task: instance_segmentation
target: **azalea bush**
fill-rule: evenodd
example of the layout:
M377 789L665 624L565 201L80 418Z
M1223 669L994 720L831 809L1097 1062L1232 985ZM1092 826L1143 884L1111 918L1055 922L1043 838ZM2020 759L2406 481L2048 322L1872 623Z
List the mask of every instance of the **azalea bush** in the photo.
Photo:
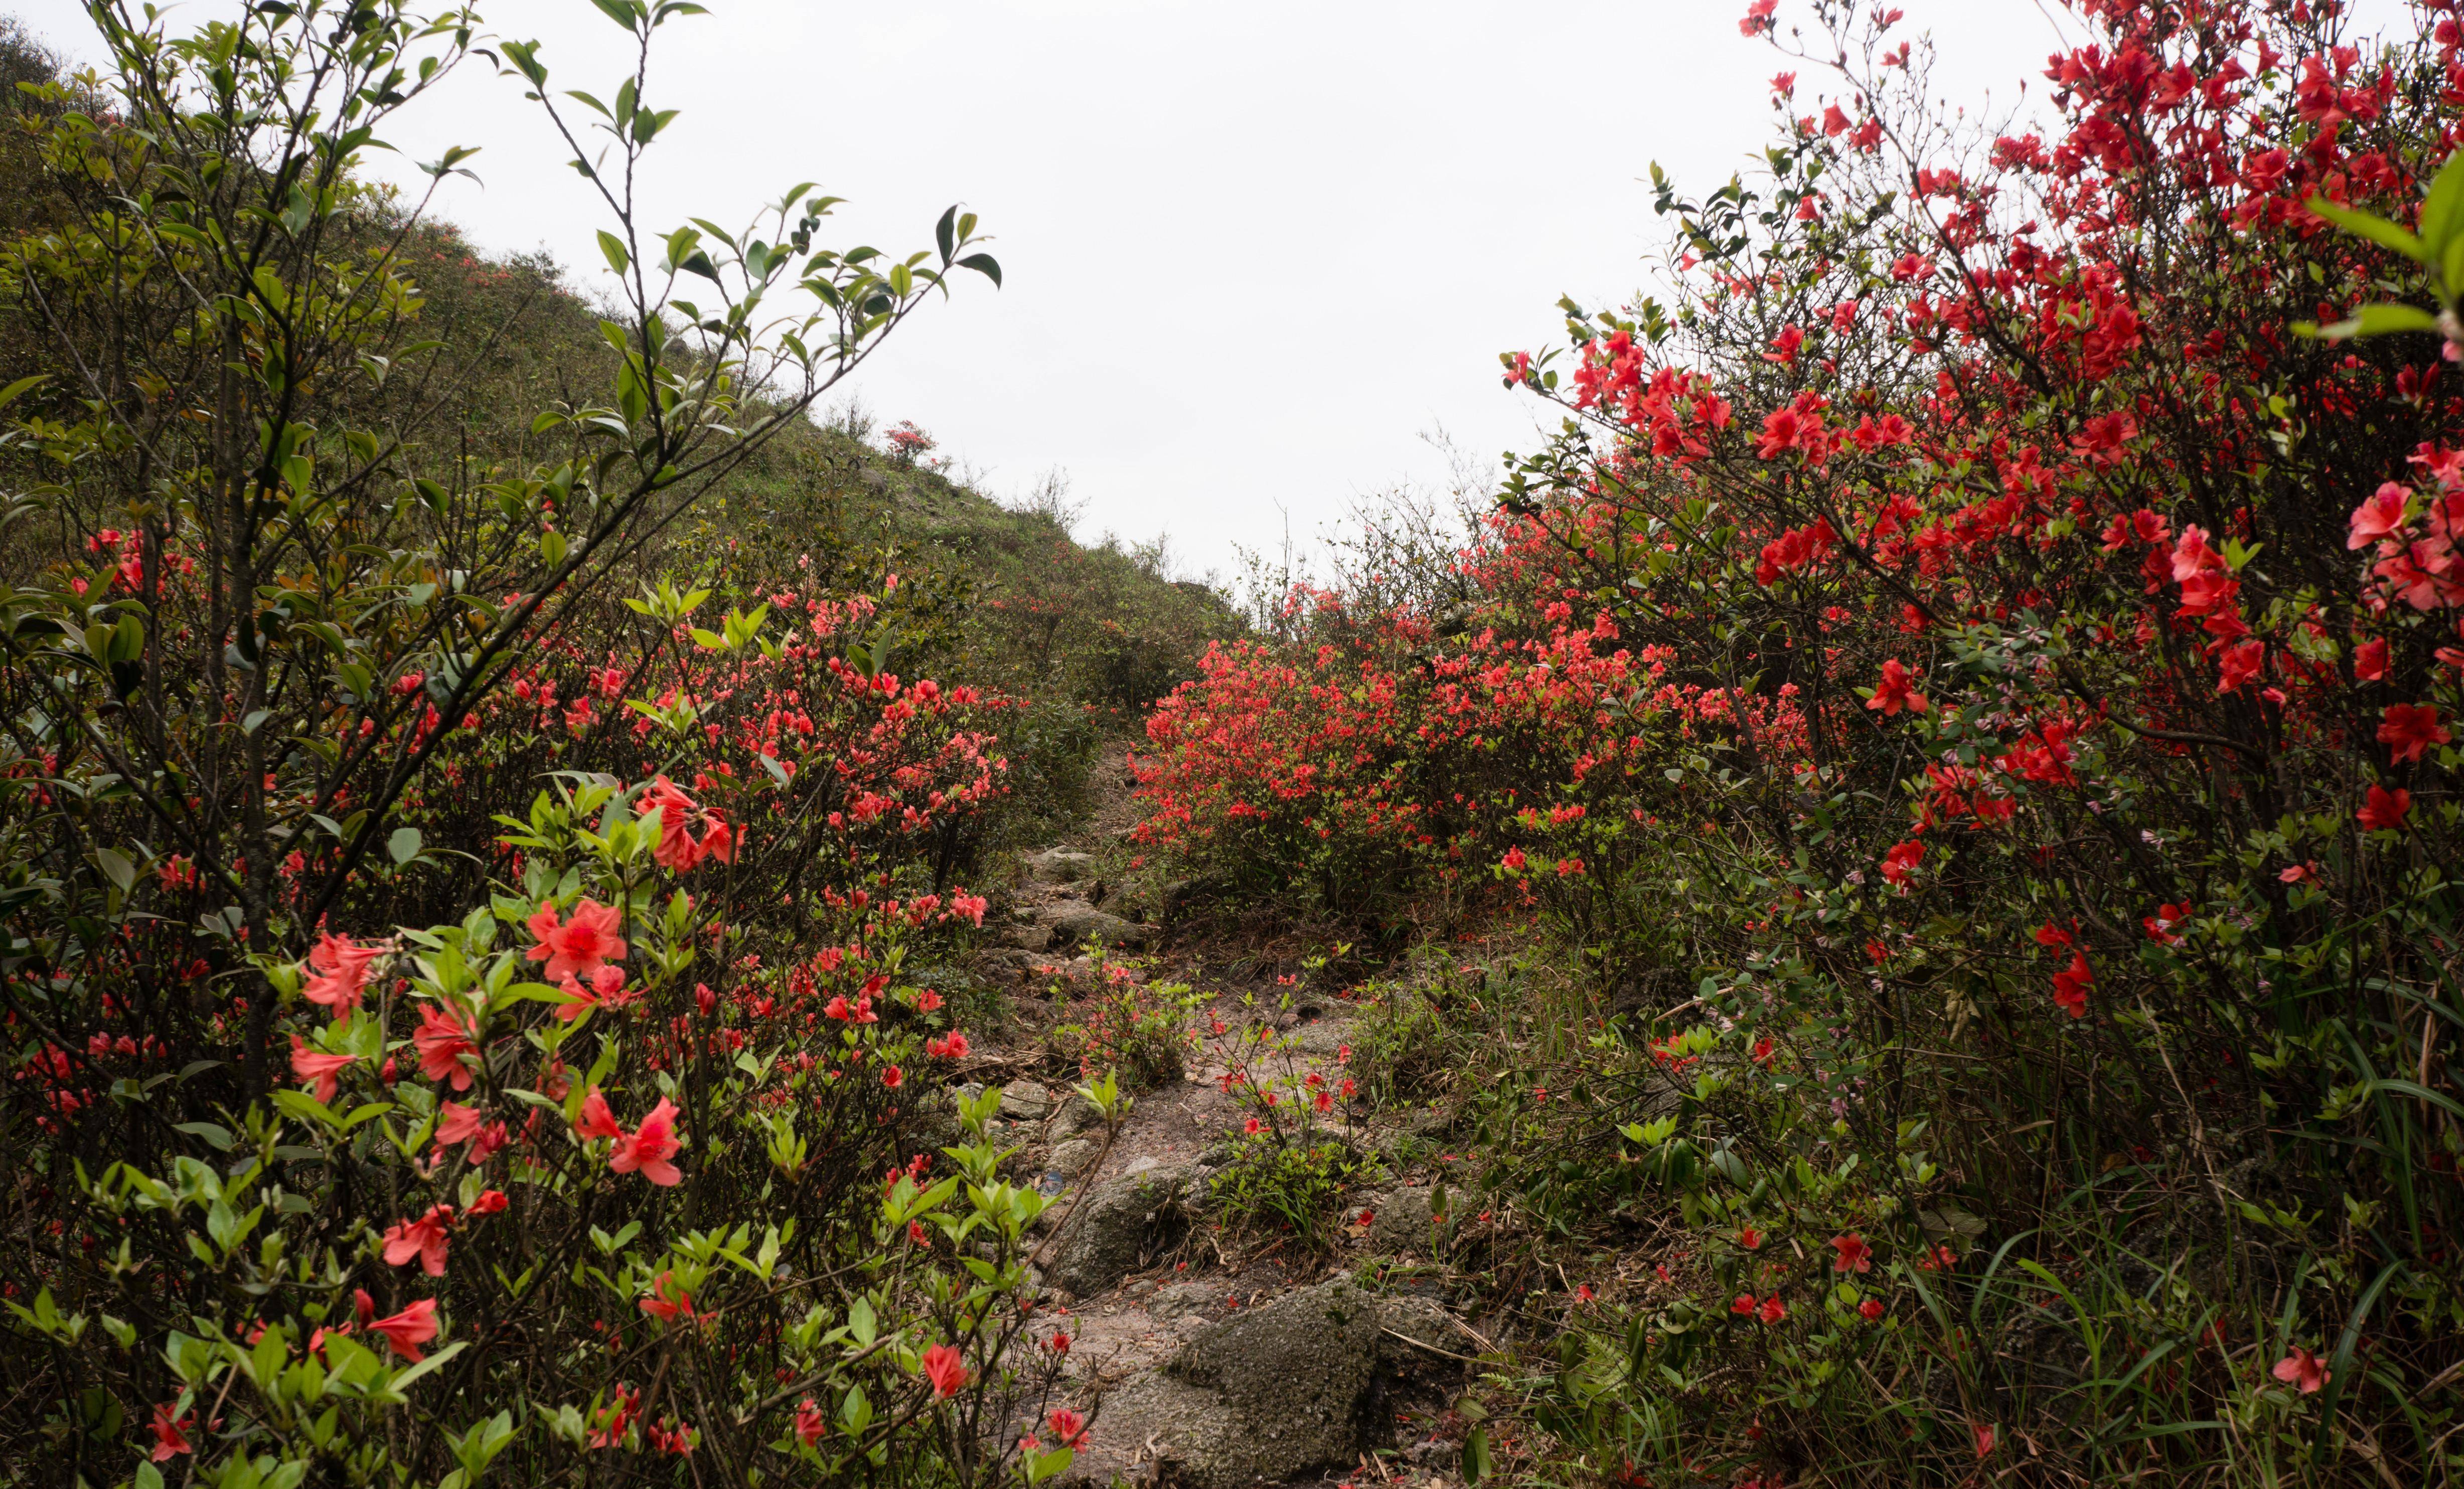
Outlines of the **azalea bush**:
M1756 174L1699 199L1654 176L1677 232L1659 297L1597 315L1568 305L1568 347L1505 359L1506 381L1563 409L1564 433L1509 472L1494 515L1420 591L1462 601L1395 604L1413 585L1334 585L1287 649L1228 653L1157 713L1146 776L1156 843L1265 878L1320 865L1384 896L1351 908L1392 919L1407 890L1459 927L1522 916L1586 961L1563 1038L1536 1038L1510 1008L1471 1016L1461 1086L1487 1139L1492 1214L1532 1246L1683 1231L1639 1283L1569 1311L1567 1346L1528 1396L1564 1456L1611 1478L1706 1472L1953 1482L1973 1476L2442 1481L2454 1458L2464 1104L2453 1077L2458 631L2451 531L2464 463L2453 352L2464 30L2442 5L2389 38L2360 35L2333 4L2082 2L2040 110L1991 125L1943 105L1897 10L1755 0L1740 27L1779 49L1778 133Z
M11 124L41 168L33 227L0 254L9 349L43 369L8 385L0 684L0 1021L11 1037L0 1117L20 1156L8 1199L6 1475L28 1482L470 1485L667 1476L993 1484L1058 1474L1087 1424L1046 1398L1067 1344L1035 1316L1019 1237L1044 1200L1002 1180L983 1101L953 1109L940 1087L972 1055L946 966L985 909L965 886L1007 770L999 736L1017 703L899 671L941 613L893 568L846 554L737 566L683 521L957 272L1000 275L956 208L911 256L817 242L834 200L798 186L740 232L703 222L654 233L630 197L644 157L674 122L634 74L593 91L551 85L540 47L395 5L247 6L190 31L97 0L105 71L45 85ZM434 321L421 277L455 273L423 198L375 186L361 165L386 122L455 69L480 65L528 92L607 215L598 244L621 288L589 361L605 383L506 417L440 418L540 296L562 327L578 311L545 270L496 302L457 279ZM693 6L605 0L641 55ZM427 164L435 183L464 169L461 148Z

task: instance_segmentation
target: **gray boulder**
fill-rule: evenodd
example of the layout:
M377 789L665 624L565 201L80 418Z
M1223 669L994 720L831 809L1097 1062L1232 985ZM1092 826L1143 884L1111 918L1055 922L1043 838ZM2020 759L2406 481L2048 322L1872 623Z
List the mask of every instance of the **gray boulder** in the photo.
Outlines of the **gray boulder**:
M1075 902L1064 902L1050 908L1045 921L1053 948L1076 945L1099 939L1110 947L1141 948L1153 938L1154 929Z
M1047 1138L1058 1141L1081 1134L1101 1126L1102 1115L1092 1104L1073 1091L1066 1094L1055 1093L1060 1105L1047 1123Z
M1438 1229L1431 1203L1431 1190L1425 1186L1399 1186L1364 1196L1351 1215L1356 1218L1361 1209L1371 1213L1371 1223L1365 1238L1368 1251L1377 1255L1411 1255L1426 1258L1434 1255L1438 1240Z
M1365 1451L1390 1444L1394 1403L1459 1376L1463 1347L1459 1327L1430 1300L1379 1298L1336 1279L1209 1325L1192 1335L1160 1369L1134 1379L1104 1402L1098 1420L1100 1450L1083 1459L1089 1480L1123 1471L1114 1456L1153 1450L1163 1481L1192 1489L1241 1489L1287 1481L1320 1469L1349 1467Z
M1028 858L1027 863L1037 878L1055 883L1073 883L1090 876L1094 870L1095 861L1091 854L1062 847L1056 847Z
M1148 1303L1148 1311L1156 1321L1167 1321L1186 1316L1207 1314L1221 1310L1227 1294L1221 1284L1203 1282L1178 1282L1158 1287Z
M1046 1170L1072 1181L1094 1161L1100 1150L1100 1144L1088 1137L1072 1137L1055 1146L1046 1159Z
M1057 1285L1082 1298L1103 1291L1137 1268L1146 1257L1174 1242L1186 1228L1185 1201L1191 1185L1188 1165L1165 1165L1150 1158L1137 1160L1130 1169L1086 1193L1074 1213L1063 1220L1062 1240L1046 1275Z

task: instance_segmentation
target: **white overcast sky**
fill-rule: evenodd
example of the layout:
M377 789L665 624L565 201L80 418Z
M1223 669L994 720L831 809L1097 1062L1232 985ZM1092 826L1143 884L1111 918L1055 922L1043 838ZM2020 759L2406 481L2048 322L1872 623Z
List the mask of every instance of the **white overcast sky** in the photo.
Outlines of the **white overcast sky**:
M903 330L859 378L859 396L883 422L911 418L1007 496L1059 467L1087 506L1079 536L1169 536L1186 572L1232 566L1234 549L1309 540L1359 498L1400 482L1441 483L1446 462L1419 436L1439 427L1478 456L1537 444L1534 404L1501 387L1494 355L1558 336L1557 296L1597 304L1641 289L1663 230L1644 183L1656 160L1697 194L1724 181L1771 137L1771 52L1737 33L1746 0L933 0L883 8L817 0L706 0L712 12L663 31L647 101L684 112L651 160L654 224L700 215L730 224L801 179L846 198L841 234L896 250L926 247L940 208L957 201L980 213L1008 277L1003 291L972 279ZM452 182L442 208L485 249L551 249L583 277L602 276L592 201L521 90L476 66L388 133L407 159L431 160L446 142L480 143L479 183ZM2011 106L2057 43L2049 0L1897 0L1942 49L1936 82L1971 105ZM585 0L479 0L492 31L541 42L552 84L611 96L627 63L626 37ZM92 57L95 41L75 0L0 0L71 56ZM234 13L236 0L186 0L173 24Z

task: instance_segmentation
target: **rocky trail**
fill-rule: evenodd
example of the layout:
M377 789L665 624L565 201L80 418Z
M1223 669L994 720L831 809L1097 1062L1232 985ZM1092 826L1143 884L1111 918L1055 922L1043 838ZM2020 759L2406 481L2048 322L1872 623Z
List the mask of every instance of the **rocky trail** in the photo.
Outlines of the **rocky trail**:
M1173 952L1154 906L1119 902L1104 890L1097 855L1060 845L1027 857L1005 907L1010 946L980 956L978 972L1007 986L1021 1016L970 1064L976 1083L1003 1084L1000 1138L1019 1148L1013 1168L1053 1196L1033 1241L1050 1314L1037 1337L1067 1333L1066 1397L1095 1423L1065 1481L1232 1489L1279 1484L1460 1484L1461 1428L1449 1407L1486 1340L1448 1306L1426 1179L1387 1162L1325 1218L1331 1241L1229 1223L1215 1187L1247 1114L1235 1091L1242 1081L1340 1079L1358 1014L1342 1000L1283 986L1270 973L1230 976ZM1190 1029L1179 1069L1136 1088L1129 1114L1111 1133L1055 1057L1090 1004L1167 1006ZM1364 1155L1390 1151L1392 1134L1375 1115L1329 1129Z

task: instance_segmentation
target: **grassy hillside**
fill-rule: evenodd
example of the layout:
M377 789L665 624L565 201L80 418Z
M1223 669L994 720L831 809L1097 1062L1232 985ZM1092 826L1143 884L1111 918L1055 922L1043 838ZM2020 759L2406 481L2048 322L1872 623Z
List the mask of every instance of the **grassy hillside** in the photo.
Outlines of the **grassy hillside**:
M869 592L895 574L891 667L1025 700L1003 738L1020 832L1049 832L1083 809L1086 775L1099 742L1184 678L1209 640L1237 633L1241 623L1224 598L1199 583L1169 580L1155 551L1074 541L1057 509L1014 510L946 474L943 463L894 449L860 415L791 423L630 560L638 576L690 577L748 606L781 589ZM407 220L386 208L348 228L363 254L390 247L420 297L404 308L404 333L428 346L395 374L390 405L360 386L319 388L316 415L395 424L426 469L474 484L517 475L553 453L557 438L531 428L536 410L585 402L611 381L616 359L602 330L612 318L543 254L487 255L446 222ZM73 99L43 99L17 86L59 76L57 55L13 16L0 22L0 237L39 236L71 216L78 188L43 165L40 132ZM64 416L82 395L23 296L0 303L0 384L35 373L53 375L25 401ZM77 553L87 535L62 523L20 523L0 541L0 580L13 583ZM119 304L78 333L93 345L110 344L142 330Z

